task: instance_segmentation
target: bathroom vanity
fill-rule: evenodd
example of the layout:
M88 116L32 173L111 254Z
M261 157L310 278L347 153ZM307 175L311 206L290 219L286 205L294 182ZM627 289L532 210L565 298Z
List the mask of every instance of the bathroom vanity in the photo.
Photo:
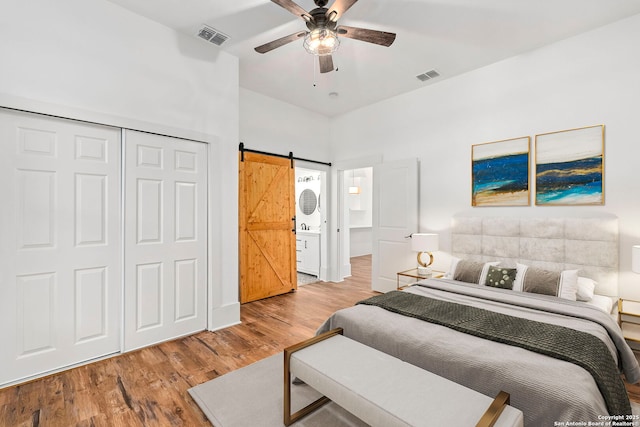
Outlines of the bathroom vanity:
M302 230L297 230L296 235L296 243L297 271L317 276L319 275L320 261L320 231Z

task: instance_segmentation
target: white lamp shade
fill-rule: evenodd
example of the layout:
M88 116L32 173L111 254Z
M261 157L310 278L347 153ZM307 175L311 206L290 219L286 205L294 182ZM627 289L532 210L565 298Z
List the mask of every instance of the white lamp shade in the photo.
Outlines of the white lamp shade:
M439 247L439 234L423 233L414 233L411 237L411 242L412 250L418 252L428 252L437 251Z
M640 245L636 245L632 247L632 271L636 273L640 273Z

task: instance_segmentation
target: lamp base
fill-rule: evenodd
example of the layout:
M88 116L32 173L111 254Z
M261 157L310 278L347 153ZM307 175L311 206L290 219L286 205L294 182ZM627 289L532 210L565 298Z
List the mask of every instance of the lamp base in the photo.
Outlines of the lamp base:
M419 276L427 277L431 276L432 272L432 270L430 267L426 267L421 266L417 267L417 272Z

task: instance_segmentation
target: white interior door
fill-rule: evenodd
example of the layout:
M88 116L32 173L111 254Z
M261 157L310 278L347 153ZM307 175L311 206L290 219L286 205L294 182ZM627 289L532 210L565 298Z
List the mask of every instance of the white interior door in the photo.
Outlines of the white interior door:
M206 329L207 249L207 169L206 144L126 130L125 135L125 293L125 323L124 346L127 351Z
M381 292L395 290L397 285L396 272L408 269L415 265L415 253L411 252L409 236L419 230L418 217L419 204L418 163L417 159L409 159L374 165L373 178L373 222L372 232L373 240L372 263L372 289Z
M0 109L0 326L0 385L37 375L115 352L120 350L121 241L120 216L120 130L113 128Z

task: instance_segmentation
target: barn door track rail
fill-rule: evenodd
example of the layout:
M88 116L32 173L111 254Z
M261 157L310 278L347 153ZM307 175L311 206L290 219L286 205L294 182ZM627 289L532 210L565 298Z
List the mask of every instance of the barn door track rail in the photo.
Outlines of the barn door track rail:
M245 148L244 144L242 141L239 145L239 150L241 154L241 161L244 161L244 153L247 152L278 157L283 158L287 158L291 160L291 168L294 168L294 160L304 161L307 162L329 166L333 165L329 162L325 162L303 158L293 156L293 152L289 152L288 155L284 155L275 153L271 153L262 151Z

